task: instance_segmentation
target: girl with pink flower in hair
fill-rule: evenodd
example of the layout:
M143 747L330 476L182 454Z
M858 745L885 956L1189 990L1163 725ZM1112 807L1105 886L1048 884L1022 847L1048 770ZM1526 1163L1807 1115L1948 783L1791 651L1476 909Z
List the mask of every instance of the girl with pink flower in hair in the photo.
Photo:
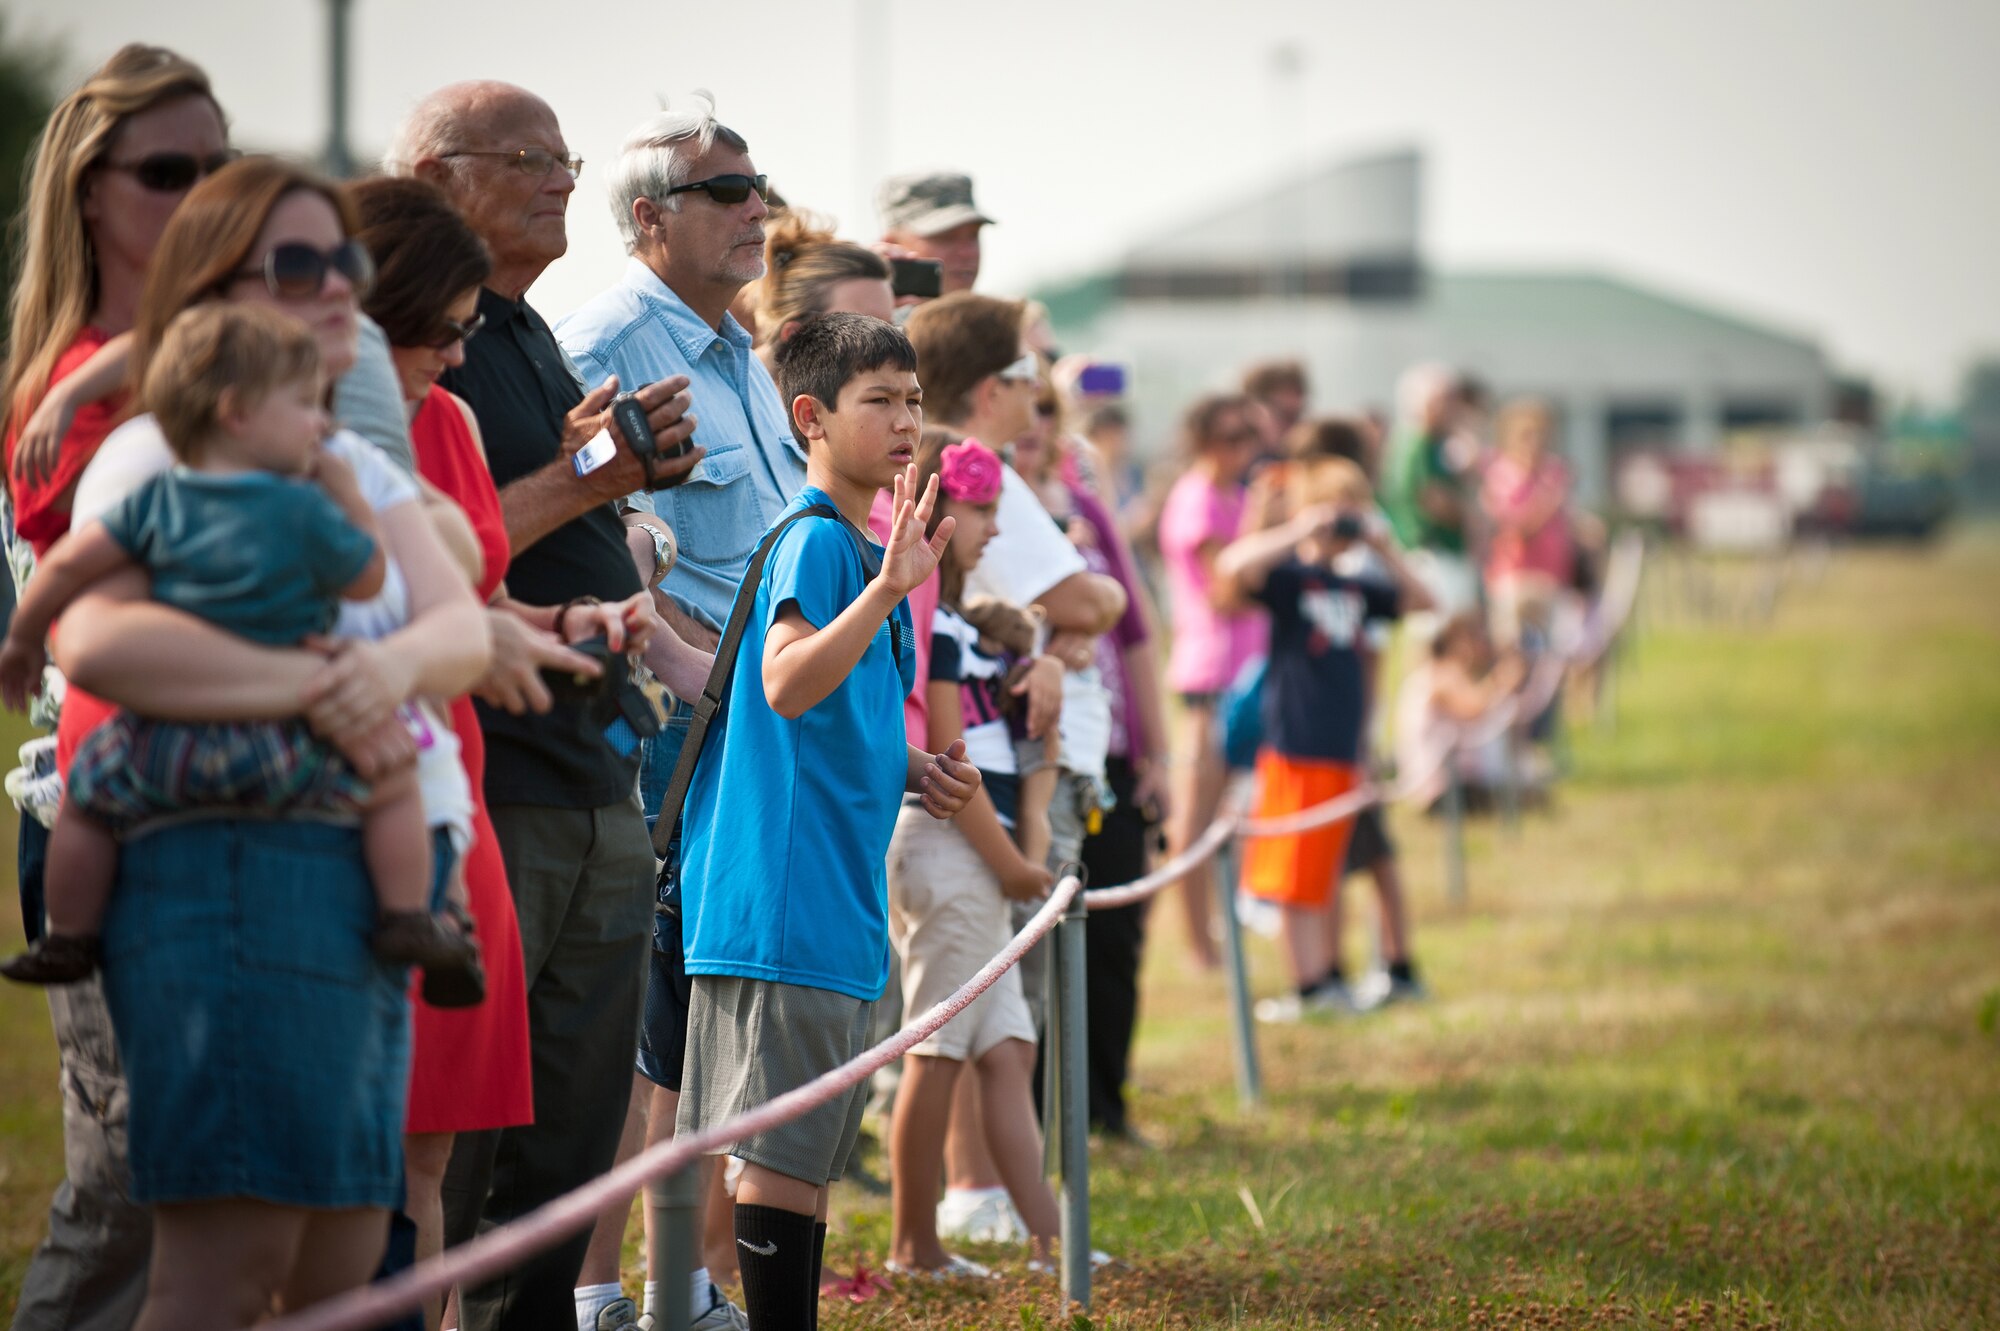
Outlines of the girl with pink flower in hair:
M1000 622L1027 618L1005 606L973 613L996 637L982 636L960 603L965 580L996 531L1003 465L991 448L936 427L925 431L916 461L923 486L934 473L941 483L933 523L954 515L957 527L938 571L940 582L927 683L929 742L934 745L965 739L966 757L982 770L983 788L953 821L939 822L907 802L891 843L887 865L891 939L901 960L904 1011L921 1014L972 977L1010 939L1009 901L1042 899L1053 885L1041 851L1023 852L1014 835L1021 812L1051 798L1055 766L1022 779L1008 713L1019 684L1008 677L1017 656L994 639L1010 637ZM1041 1171L1042 1143L1033 1102L1036 1029L1016 969L1009 971L955 1020L910 1051L895 1104L890 1143L894 1192L890 1270L947 1278L988 1276L987 1268L944 1251L935 1225L946 1129L954 1086L966 1062L976 1063L987 1146L1032 1238L1034 1267L1051 1270L1059 1231L1058 1205Z

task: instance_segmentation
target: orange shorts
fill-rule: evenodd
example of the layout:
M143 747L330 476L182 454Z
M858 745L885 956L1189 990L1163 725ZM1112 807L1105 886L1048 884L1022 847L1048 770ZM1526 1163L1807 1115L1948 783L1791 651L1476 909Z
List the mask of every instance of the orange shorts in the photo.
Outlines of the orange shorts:
M1350 818L1297 835L1253 839L1247 843L1243 871L1244 886L1255 897L1289 906L1314 909L1327 907L1342 872L1354 820ZM1351 792L1360 782L1360 769L1352 764L1288 757L1266 749L1259 752L1256 767L1258 796L1254 812L1257 817L1274 817L1296 813Z

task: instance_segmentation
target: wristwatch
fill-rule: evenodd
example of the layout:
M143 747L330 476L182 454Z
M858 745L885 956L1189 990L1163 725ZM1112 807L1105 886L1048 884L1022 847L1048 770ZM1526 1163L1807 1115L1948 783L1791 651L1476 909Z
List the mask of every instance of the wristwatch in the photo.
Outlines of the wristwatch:
M670 530L650 523L643 523L652 540L655 563L650 585L656 588L661 584L676 562L677 556L676 541Z

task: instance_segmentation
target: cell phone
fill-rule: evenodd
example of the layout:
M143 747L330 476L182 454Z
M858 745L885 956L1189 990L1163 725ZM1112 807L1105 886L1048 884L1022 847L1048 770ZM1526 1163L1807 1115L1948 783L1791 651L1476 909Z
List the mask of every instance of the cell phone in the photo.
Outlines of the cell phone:
M890 260L892 271L892 292L895 297L935 298L942 294L942 265L940 261L898 258Z
M1077 382L1077 392L1082 396L1124 397L1127 392L1127 375L1125 366L1117 364L1093 362L1082 367Z
M1361 515L1349 512L1343 512L1336 516L1331 529L1334 537L1347 540L1360 539L1365 533L1366 527L1365 522Z

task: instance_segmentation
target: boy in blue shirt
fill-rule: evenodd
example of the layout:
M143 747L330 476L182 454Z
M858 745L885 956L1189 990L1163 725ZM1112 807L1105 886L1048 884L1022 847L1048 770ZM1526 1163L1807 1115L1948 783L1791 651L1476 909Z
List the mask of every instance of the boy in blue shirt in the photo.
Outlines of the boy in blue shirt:
M787 512L828 505L838 515L801 518L779 536L761 580L738 594L755 598L725 699L688 793L682 876L686 969L694 985L677 1133L720 1123L841 1066L866 1048L872 1007L886 985L888 948L885 858L904 793L918 793L933 817L950 818L980 784L961 741L939 756L906 744L902 705L914 681L913 631L905 595L933 574L955 524L947 517L926 540L937 484L917 496L914 459L923 421L915 352L899 329L863 315L833 314L808 321L779 351L779 385L808 453L807 485ZM752 1328L788 1331L815 1325L829 1183L843 1176L869 1092L865 1082L823 1107L724 1149L746 1162L733 1212L746 1305ZM893 485L894 522L886 548L863 536L875 494Z

